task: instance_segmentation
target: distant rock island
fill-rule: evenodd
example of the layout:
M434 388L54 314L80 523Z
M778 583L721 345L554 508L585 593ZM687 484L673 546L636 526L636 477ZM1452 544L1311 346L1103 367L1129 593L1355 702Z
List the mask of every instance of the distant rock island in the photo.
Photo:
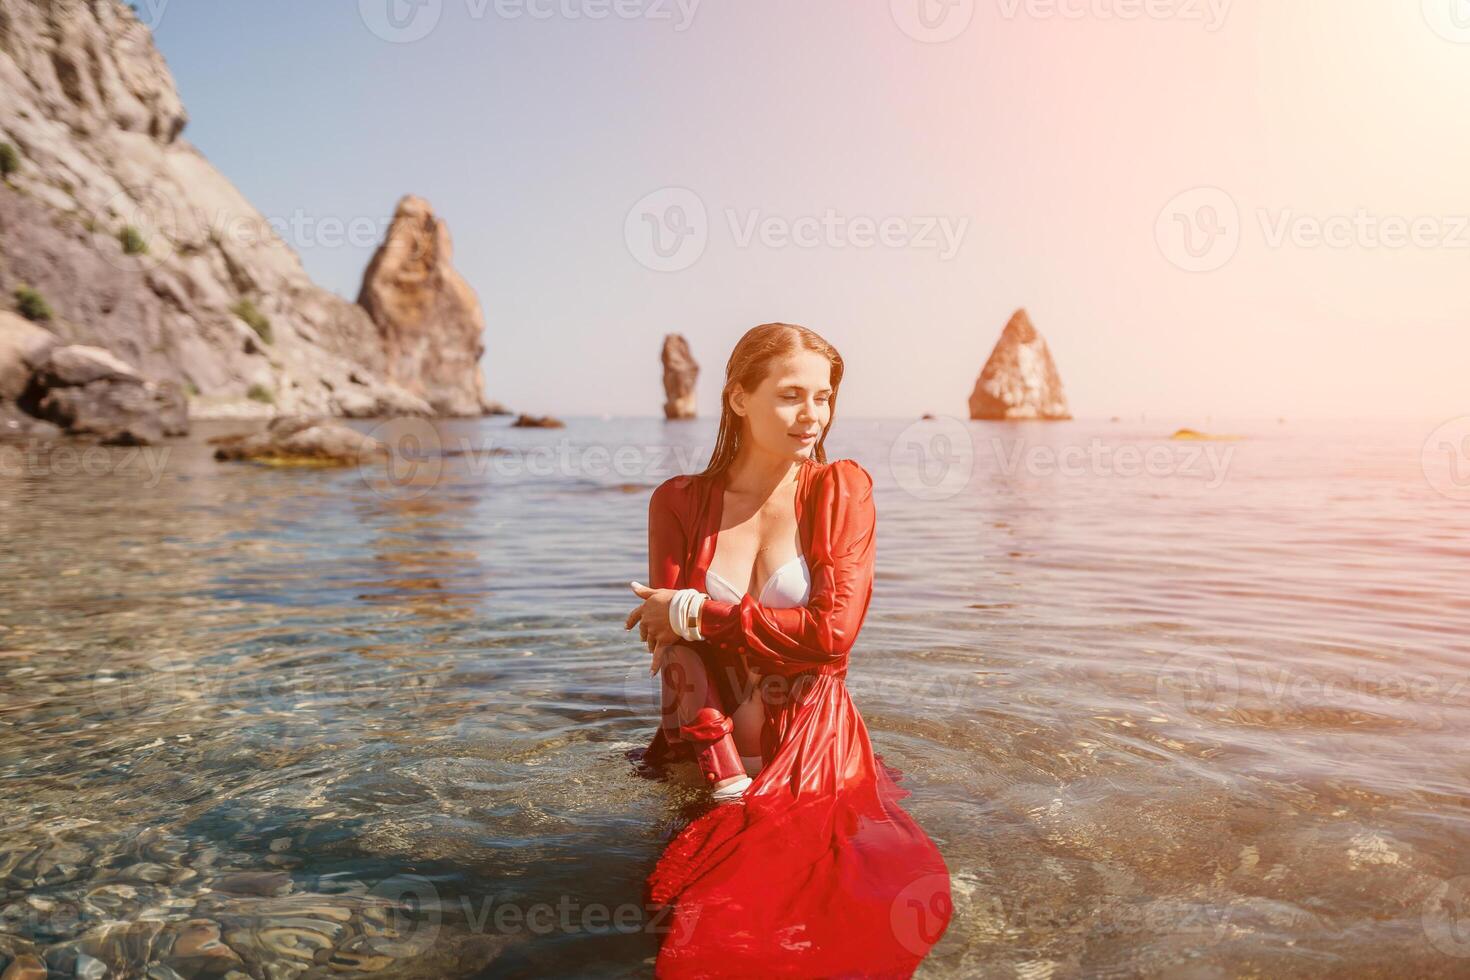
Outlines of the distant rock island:
M12 310L53 335L58 344L100 348L147 383L174 384L185 395L190 419L300 414L337 416L474 415L506 411L484 398L479 367L484 322L474 293L452 268L448 232L420 198L405 197L363 282L360 305L313 284L295 252L252 205L182 135L188 118L166 64L134 12L118 1L5 0L0 26L0 309ZM8 346L34 346L28 337Z
M978 378L969 399L970 418L980 420L1005 420L1028 419L1061 420L1071 419L1060 379L1047 344L1033 325L1024 309L1018 309L1008 322Z
M699 366L693 357L687 340L680 334L667 334L662 345L661 357L665 398L664 411L666 419L691 419L696 416L695 385L699 371Z

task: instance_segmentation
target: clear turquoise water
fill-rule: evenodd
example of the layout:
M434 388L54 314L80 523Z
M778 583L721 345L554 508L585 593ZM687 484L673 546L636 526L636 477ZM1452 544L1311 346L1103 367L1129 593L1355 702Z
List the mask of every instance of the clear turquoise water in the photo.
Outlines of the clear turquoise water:
M646 496L665 477L699 467L713 444L713 422L573 418L564 430L516 430L497 419L380 429L465 453L387 470L287 470L214 462L204 437L233 428L217 422L146 456L113 449L84 461L10 451L0 477L0 959L34 947L56 967L205 975L338 976L353 965L405 976L649 976L659 925L639 907L641 882L668 838L699 806L695 789L639 778L626 753L647 744L656 716L644 649L620 625L635 603L625 582L646 577ZM908 775L909 809L941 848L953 874L956 918L920 976L1449 976L1470 974L1470 601L1470 506L1450 444L1426 443L1437 423L1212 423L1239 442L1168 442L1175 420L1036 424L838 419L828 457L856 457L876 478L879 534L875 595L848 682L881 754Z

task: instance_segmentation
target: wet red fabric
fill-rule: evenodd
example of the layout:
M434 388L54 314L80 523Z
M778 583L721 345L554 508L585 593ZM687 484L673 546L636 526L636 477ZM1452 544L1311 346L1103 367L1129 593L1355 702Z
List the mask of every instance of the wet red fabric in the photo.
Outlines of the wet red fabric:
M813 584L806 607L762 607L748 594L737 603L706 600L702 617L704 641L692 643L729 713L756 684L767 714L762 736L763 768L740 803L719 804L690 823L670 842L647 881L647 900L664 912L655 974L661 978L784 976L813 977L907 977L944 933L952 911L949 875L940 851L898 802L911 794L897 784L903 775L877 757L845 683L849 657L872 597L876 520L870 475L852 459L823 464L808 460L799 468L795 515ZM705 573L716 550L725 478L674 477L655 489L649 508L651 586L706 590ZM655 770L690 753L667 713L643 758Z

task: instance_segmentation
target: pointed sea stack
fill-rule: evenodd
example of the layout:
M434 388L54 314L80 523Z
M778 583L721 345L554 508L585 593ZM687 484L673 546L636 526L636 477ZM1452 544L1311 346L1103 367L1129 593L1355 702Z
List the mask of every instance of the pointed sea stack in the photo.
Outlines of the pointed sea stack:
M386 365L391 380L428 401L438 415L479 416L493 409L484 394L479 361L483 353L484 319L476 293L452 265L452 245L448 229L426 201L410 194L400 201L384 242L367 267L358 301L378 327L386 353Z
M686 339L680 334L668 334L664 339L661 356L665 397L664 412L667 419L693 419L696 415L694 390L699 368L693 357Z
M969 399L970 418L984 420L1032 419L1063 420L1071 418L1060 379L1046 342L1035 329L1024 309L1019 309L1010 319L977 380Z

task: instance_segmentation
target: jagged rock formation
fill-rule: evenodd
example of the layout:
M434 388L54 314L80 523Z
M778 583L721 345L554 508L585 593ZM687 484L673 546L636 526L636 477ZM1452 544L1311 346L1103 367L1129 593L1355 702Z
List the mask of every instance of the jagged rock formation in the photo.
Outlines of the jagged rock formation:
M20 168L0 185L0 305L9 305L17 287L31 286L54 312L45 325L63 343L103 347L148 378L176 382L189 394L189 415L196 418L299 413L338 415L432 414L435 410L408 372L392 364L378 327L363 308L313 284L293 251L239 192L180 135L188 119L166 65L132 10L117 0L5 0L0 9L0 141L16 148ZM454 335L432 335L443 360L475 361L481 347L457 326Z
M1019 309L1010 319L977 380L969 399L970 418L987 420L1032 419L1062 420L1071 418L1060 379L1046 342L1035 329L1024 309Z
M667 334L664 340L661 353L665 399L664 412L667 419L690 419L696 416L694 391L699 369L693 357L686 339L680 334Z
M366 270L358 301L373 320L381 334L390 379L428 401L440 415L482 415L488 410L478 361L483 353L484 319L475 292L452 266L452 244L446 224L436 216L426 200L410 195L400 201L385 239Z

